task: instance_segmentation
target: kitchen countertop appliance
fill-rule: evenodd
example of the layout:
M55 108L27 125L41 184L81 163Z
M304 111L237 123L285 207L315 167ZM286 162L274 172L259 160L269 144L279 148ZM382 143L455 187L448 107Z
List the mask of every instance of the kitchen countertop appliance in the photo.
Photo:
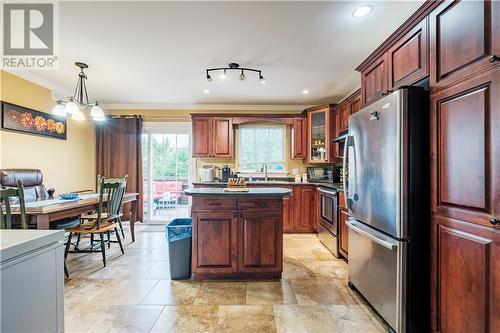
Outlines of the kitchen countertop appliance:
M340 177L341 173L341 168L334 166L316 166L314 167L307 167L307 178L308 182L327 183L340 183L341 179Z
M225 182L229 181L228 180L231 176L231 170L229 166L228 165L224 165L221 170L221 176L220 181Z
M349 131L344 152L344 168L348 160L349 189L345 189L346 206L349 210L349 261L348 270L349 286L358 290L385 320L394 332L430 332L429 270L430 240L429 174L429 102L428 93L422 87L404 87L350 116Z
M212 165L204 165L201 169L201 182L213 182L215 178L215 167Z
M319 239L328 249L334 256L339 257L338 230L338 223L337 208L338 198L336 190L327 188L320 187L317 189L319 197L319 228L318 235Z

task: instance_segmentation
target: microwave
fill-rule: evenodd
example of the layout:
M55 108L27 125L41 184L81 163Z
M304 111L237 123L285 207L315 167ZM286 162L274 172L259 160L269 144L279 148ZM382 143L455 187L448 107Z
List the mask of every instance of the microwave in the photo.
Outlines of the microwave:
M307 167L307 179L309 182L330 183L340 183L341 169L340 167L332 166L315 166L313 167Z

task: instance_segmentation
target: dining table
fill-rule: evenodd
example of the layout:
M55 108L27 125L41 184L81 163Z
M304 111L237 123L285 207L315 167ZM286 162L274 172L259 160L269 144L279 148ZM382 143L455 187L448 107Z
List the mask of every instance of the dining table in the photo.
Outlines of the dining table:
M50 229L50 222L80 215L95 211L99 203L99 193L87 193L80 195L76 200L66 200L59 198L50 198L42 200L27 202L25 204L26 213L29 219L37 225L37 229ZM132 241L135 242L135 227L137 207L139 193L125 193L123 197L123 205L130 203L130 222L130 229ZM12 205L13 213L19 208ZM106 195L102 201L107 201Z

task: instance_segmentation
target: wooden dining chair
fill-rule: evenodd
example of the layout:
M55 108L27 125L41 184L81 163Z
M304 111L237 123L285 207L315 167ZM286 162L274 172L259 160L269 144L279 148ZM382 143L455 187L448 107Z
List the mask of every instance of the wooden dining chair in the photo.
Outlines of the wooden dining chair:
M13 225L12 222L11 198L15 199L19 204L19 212L21 224L21 229L28 229L26 214L24 195L24 189L22 180L18 180L17 185L19 186L16 188L0 189L0 229L11 229Z
M106 265L106 260L104 234L108 234L113 230L123 255L124 253L123 247L118 229L118 221L119 219L128 176L123 179L106 179L103 177L100 178L99 191L99 200L97 212L93 215L82 216L80 225L66 230L69 234L68 242L66 243L65 254L65 259L70 251L71 239L73 235L87 234L91 234L91 245L89 250L78 250L72 252L101 252L103 260L104 268ZM94 250L94 236L98 234L100 237L100 250Z
M125 237L125 235L123 230L122 221L121 219L123 215L122 210L122 205L118 214L117 223L119 224L119 228L121 232L123 240ZM117 179L109 178L107 179L99 175L97 176L96 189L98 194L100 192L100 188L101 180L104 179L106 183L106 181L114 181ZM94 220L97 218L97 211L95 211L89 214L83 215L82 215L81 219ZM106 211L102 213L102 218L107 218L107 211ZM128 176L126 175L124 179L127 180Z

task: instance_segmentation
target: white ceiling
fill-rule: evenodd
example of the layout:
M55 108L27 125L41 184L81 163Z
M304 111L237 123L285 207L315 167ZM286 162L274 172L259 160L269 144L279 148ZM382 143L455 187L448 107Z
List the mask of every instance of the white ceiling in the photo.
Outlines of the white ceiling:
M290 104L310 105L327 101L334 102L359 87L359 74L353 69L363 60L422 4L421 1L369 1L374 9L370 16L360 19L352 18L352 10L362 3L353 1L319 2L85 2L61 2L59 6L60 21L59 69L54 71L39 71L20 74L60 92L72 93L77 77L77 68L73 65L75 61L87 62L90 67L87 71L90 98L101 100L109 106L160 105L225 104ZM248 72L246 81L240 81L235 71L223 83L217 78L211 83L205 79L205 68L224 66L230 62L237 62L243 66L261 69L267 80L265 85L260 84L256 75ZM303 89L311 90L308 96L300 94ZM206 87L212 92L208 95L202 92Z

